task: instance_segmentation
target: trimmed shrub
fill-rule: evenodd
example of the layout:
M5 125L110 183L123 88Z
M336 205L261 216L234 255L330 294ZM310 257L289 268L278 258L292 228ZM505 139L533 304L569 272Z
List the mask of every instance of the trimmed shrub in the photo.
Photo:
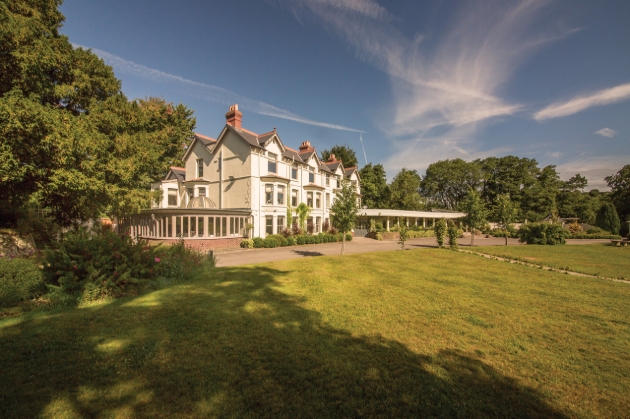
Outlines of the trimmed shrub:
M22 301L38 297L46 293L47 289L41 269L31 260L27 259L19 259L0 259L0 307L6 307L14 305Z
M306 236L301 235L297 237L296 241L298 245L302 245L306 244Z
M263 240L263 247L266 248L273 248L278 247L278 243L275 237L269 236Z
M377 232L375 238L377 240L382 241L383 239L383 237L381 233L379 232Z
M347 233L345 238L347 242L348 241L352 241L353 237L352 235L353 234Z
M435 224L434 229L437 240L438 246L441 248L444 244L444 239L446 232L447 228L446 221L443 219L439 219Z
M264 239L259 237L255 237L251 240L253 240L253 247L256 248L263 248L264 246Z
M287 240L283 235L279 235L275 234L277 235L270 235L264 240L271 239L272 239L276 241L276 247L282 247L287 246Z
M519 240L528 244L554 245L561 244L565 244L566 240L565 239L570 235L567 231L563 229L561 225L545 223L532 223L521 226L518 232Z
M598 227L592 227L585 231L587 232L584 233L591 235L607 235L610 233Z
M449 238L449 246L451 250L456 250L458 249L458 245L457 240L461 232L453 222L452 221L448 223L447 233Z
M294 238L292 237L288 237L287 240L287 246L294 246L296 243Z
M383 229L383 224L377 222L375 225L376 232L381 232Z
M250 249L254 247L254 241L251 239L245 239L241 242L240 247L243 248Z

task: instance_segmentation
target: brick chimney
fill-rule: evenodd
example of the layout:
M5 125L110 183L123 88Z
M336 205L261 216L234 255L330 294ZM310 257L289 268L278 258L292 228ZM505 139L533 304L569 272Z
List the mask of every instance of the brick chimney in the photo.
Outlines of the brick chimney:
M225 114L227 124L239 129L241 128L242 117L242 113L238 110L238 106L239 105L235 104L231 106L230 107L229 111Z
M311 144L308 140L306 141L305 141L300 145L299 150L302 154L302 152L312 151L316 150L311 146Z
M327 161L327 163L331 163L339 161L337 160L335 155L331 153Z

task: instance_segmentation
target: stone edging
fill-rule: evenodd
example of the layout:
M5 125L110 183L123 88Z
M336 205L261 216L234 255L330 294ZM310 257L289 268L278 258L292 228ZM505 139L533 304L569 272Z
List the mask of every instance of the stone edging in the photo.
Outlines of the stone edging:
M585 277L601 279L607 280L615 282L620 282L630 284L630 280L621 279L595 275L582 273L578 272L555 268L548 266L540 264L536 264L513 259L492 255L483 253L460 249L457 250L460 252L483 257L488 259L492 259L500 261L508 262L512 264L518 264L531 267L540 268L544 270L549 271L566 274Z

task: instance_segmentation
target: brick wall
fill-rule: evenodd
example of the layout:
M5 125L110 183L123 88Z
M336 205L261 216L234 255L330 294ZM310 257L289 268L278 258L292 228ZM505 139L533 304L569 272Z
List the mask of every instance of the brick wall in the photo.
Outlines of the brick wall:
M188 240L184 239L184 242L187 247L200 251L205 252L209 250L232 248L239 248L243 238L241 237L237 237L235 238L203 239ZM176 244L179 240L167 239L149 239L148 241L153 244L160 243L167 245Z

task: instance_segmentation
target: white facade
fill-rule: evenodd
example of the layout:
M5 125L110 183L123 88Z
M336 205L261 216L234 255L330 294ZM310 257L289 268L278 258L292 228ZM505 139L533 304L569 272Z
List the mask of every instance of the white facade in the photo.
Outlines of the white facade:
M287 227L287 209L291 207L294 218L296 206L304 202L310 207L309 220L314 226L315 233L322 231L323 224L331 219L330 208L342 181L351 181L356 188L357 197L360 201L360 179L356 168L344 168L341 161L335 160L334 156L327 162L321 162L315 150L308 141L303 141L299 149L286 147L275 130L259 135L240 127L242 115L235 104L226 115L226 124L219 136L215 139L198 134L190 145L183 158L184 168L172 167L164 180L153 183L152 190L162 190L162 198L152 206L152 211L158 210L194 208L197 213L207 210L208 214L218 214L222 211L238 211L249 216L253 229L248 233L250 237L264 237L270 233L276 234ZM239 231L239 235L245 235L244 231Z

